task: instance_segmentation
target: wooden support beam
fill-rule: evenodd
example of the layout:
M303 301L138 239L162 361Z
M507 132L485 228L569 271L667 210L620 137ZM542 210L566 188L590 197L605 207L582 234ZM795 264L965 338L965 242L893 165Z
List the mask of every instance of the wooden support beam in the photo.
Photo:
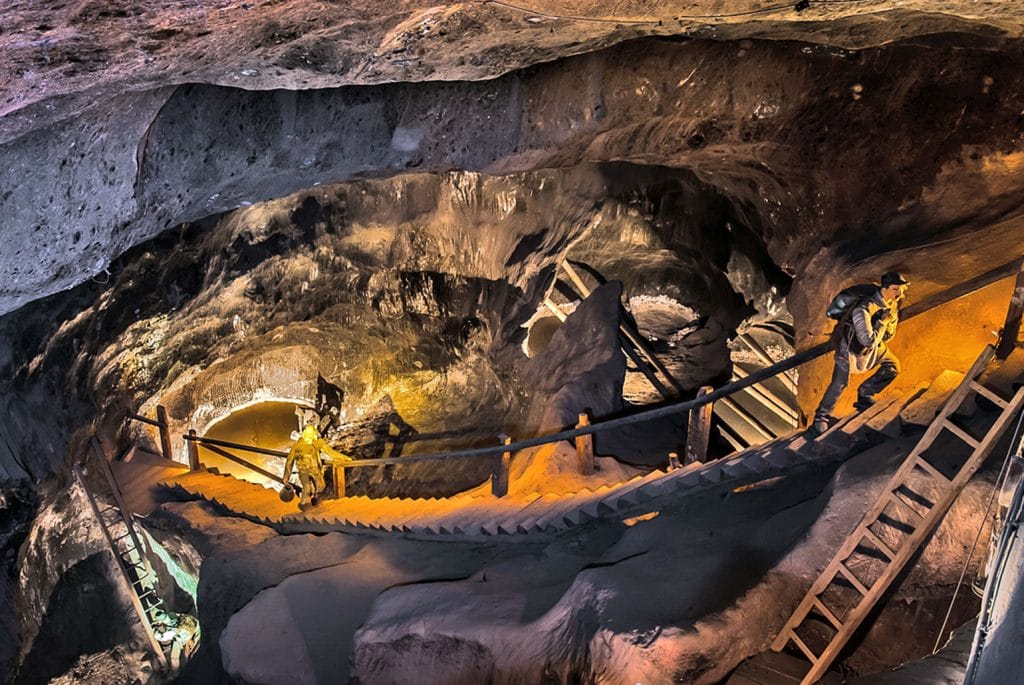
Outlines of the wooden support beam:
M346 496L346 476L344 467L337 463L332 463L332 468L335 490L335 498L342 498Z
M502 453L500 458L497 463L495 470L491 477L491 489L492 495L499 498L507 495L509 487L509 472L511 457L511 452L506 451ZM502 434L498 437L502 445L508 445L512 443L512 438L506 434Z
M719 400L725 406L732 410L741 420L748 425L757 433L766 440L772 440L777 437L758 420L737 403L729 397L723 397Z
M713 410L713 402L690 410L689 417L687 439L684 458L684 466L697 462L702 462L706 461L710 437L711 421ZM698 390L697 399L708 394L714 389L710 386L703 386Z
M1024 259L1022 259L1019 266L1004 325L1001 330L999 339L996 349L996 358L1002 360L1006 359L1014 349L1020 332L1022 317L1024 313Z
M566 322L567 316L556 303L555 303L548 297L544 297L543 304L562 322Z
M200 467L198 452L198 444L195 438L197 434L195 429L189 429L188 434L192 439L186 440L186 444L188 456L189 467L190 471L197 471Z
M764 406L785 421L792 423L796 422L798 418L797 412L784 400L770 390L762 382L745 388ZM749 375L745 370L734 364L732 381L743 379Z
M767 366L775 365L775 361L760 344L760 343L749 334L745 333L736 336ZM789 375L788 372L782 372L776 376L794 395L797 391L797 385Z
M735 451L742 451L746 446L741 437L734 435L731 431L725 424L726 423L720 421L718 426L720 433L725 440L732 446Z
M156 410L157 419L159 424L158 429L162 456L166 459L173 461L173 457L171 443L167 414L165 407L161 405L157 405Z
M595 472L594 463L593 434L586 434L575 437L575 440L578 462L581 474L586 475L591 475ZM579 420L575 428L580 428L591 425L588 413L582 412L578 414Z

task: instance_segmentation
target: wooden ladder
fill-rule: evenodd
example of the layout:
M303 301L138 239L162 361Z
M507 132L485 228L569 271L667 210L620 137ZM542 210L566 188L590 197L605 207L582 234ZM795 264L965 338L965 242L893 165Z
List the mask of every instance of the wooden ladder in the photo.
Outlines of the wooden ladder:
M163 601L158 596L157 577L147 558L135 527L132 515L126 508L120 490L98 442L94 436L91 440L91 449L109 490L109 494L114 504L106 504L98 499L87 483L78 465L73 465L73 473L86 495L95 519L98 523L112 553L131 600L134 609L139 618L151 648L162 670L166 671L168 665L165 653L154 632L154 623Z
M773 642L771 649L780 653L790 641L812 665L800 684L809 685L822 677L848 641L928 536L932 533L967 482L981 465L1014 416L1024 403L1024 387L1007 401L979 383L978 379L995 352L993 346L987 346L878 498L817 579ZM953 415L966 399L980 394L1002 410L984 437L977 439L954 421ZM927 460L924 454L943 430L971 446L971 454L958 466ZM826 643L823 650L815 652L822 642Z

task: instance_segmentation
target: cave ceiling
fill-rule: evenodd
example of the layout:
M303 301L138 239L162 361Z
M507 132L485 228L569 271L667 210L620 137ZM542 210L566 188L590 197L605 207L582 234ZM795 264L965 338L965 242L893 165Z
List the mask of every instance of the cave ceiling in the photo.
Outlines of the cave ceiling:
M688 169L729 197L782 269L796 275L822 248L871 235L849 252L853 260L942 233L970 231L1015 214L1021 200L1021 125L1024 109L1020 6L1002 2L814 2L803 12L768 2L538 2L526 6L494 2L454 3L205 2L161 3L116 2L12 3L5 8L0 68L0 210L3 214L0 313L103 273L115 256L168 228L322 184L416 172L474 171L496 176L610 161Z

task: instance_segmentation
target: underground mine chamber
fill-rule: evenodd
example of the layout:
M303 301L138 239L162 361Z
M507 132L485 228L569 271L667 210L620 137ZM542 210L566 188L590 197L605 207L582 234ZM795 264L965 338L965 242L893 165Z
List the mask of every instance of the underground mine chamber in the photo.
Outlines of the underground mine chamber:
M114 44L92 50L79 26L115 27L130 18L80 7L31 23L13 9L12 84L32 83L1 118L3 235L0 335L0 559L0 667L15 682L734 682L767 659L803 660L799 644L774 645L807 590L932 425L989 343L1010 346L975 379L987 392L952 415L934 449L954 453L960 433L982 437L1020 386L1020 352L1011 326L1021 230L1019 13L1004 8L908 3L894 15L858 5L754 10L758 21L670 18L653 5L629 22L583 20L481 5L368 16L355 40L333 9L283 4L225 9L200 32L178 11L136 15L141 65ZM983 542L995 536L988 502L1015 439L1009 422L985 463L832 664L846 682L958 681L953 652L926 657L980 612L998 624L1007 594L986 608L959 577L984 585ZM834 326L824 312L837 291L896 270L911 286L891 348L903 368L873 408L854 416L852 388L834 410L851 418L817 441L802 433L833 373L829 354L775 374L778 364L824 344ZM819 611L805 636L818 651L831 639L830 616ZM849 570L877 569L887 552L877 545ZM316 458L285 476L288 454Z

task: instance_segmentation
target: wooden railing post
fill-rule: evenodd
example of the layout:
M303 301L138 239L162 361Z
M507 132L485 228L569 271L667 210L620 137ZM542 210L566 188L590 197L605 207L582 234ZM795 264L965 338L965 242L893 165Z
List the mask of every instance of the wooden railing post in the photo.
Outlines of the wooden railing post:
M706 461L709 442L713 403L708 403L690 410L686 448L684 459L684 466L696 462L702 462ZM697 395L698 399L708 394L713 390L711 386L702 386Z
M157 405L156 410L157 420L159 424L158 428L160 444L162 455L165 459L173 461L173 457L171 443L167 414L165 407L161 405Z
M198 442L194 439L197 435L195 429L189 429L188 433L189 437L193 439L186 440L186 444L190 471L197 471L200 467L198 451Z
M496 497L503 497L508 494L509 482L509 472L511 456L511 452L505 451L501 455L491 479L491 485L492 495ZM507 445L512 442L512 438L504 433L499 436L502 445Z
M346 496L346 477L345 468L339 464L334 464L333 469L333 475L335 490L335 498L342 498Z
M593 438L592 434L576 436L575 440L578 462L581 474L585 475L589 475L593 474L595 470L594 459ZM581 412L578 416L579 420L576 426L577 429L585 427L590 425L590 420L587 412Z
M996 351L996 359L1005 360L1014 349L1019 334L1024 313L1024 261L1022 259L1018 270L1004 325L1001 331Z

